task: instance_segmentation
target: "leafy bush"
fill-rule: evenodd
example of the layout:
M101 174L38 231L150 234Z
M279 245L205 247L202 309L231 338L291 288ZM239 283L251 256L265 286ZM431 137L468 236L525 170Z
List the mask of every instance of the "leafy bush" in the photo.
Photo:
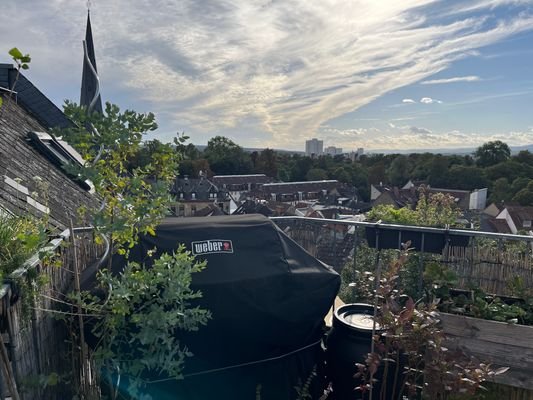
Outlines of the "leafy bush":
M12 216L6 213L0 213L0 278L3 279L15 270L19 268L46 243L47 237L44 224L31 217Z
M112 376L118 372L127 380L128 394L137 399L143 388L151 379L165 377L172 379L180 379L185 360L192 355L179 340L177 331L195 331L208 322L210 312L192 304L194 300L201 297L201 293L190 288L192 274L200 271L205 268L206 262L198 262L181 245L174 254L162 254L150 267L130 262L119 276L113 276L109 271L101 271L98 284L108 293L108 298L104 301L88 292L82 292L80 296L72 293L71 300L76 303L83 302L86 312L95 319L92 331L98 342L92 357L105 375Z
M369 353L364 363L357 364L359 371L356 375L363 381L357 389L366 394L371 389L379 367L383 370L383 381L389 376L395 381L392 389L383 384L378 397L380 400L398 398L419 399L470 399L478 390L483 382L495 375L504 373L508 368L493 370L490 366L464 354L460 351L451 351L445 347L446 337L440 326L436 305L432 302L415 301L410 297L404 294L399 277L401 270L408 260L408 251L402 251L398 258L389 264L380 276L366 275L370 282L368 286L372 287L371 300L379 310L376 321L384 330L374 336L374 351Z
M391 205L379 205L375 207L367 214L367 218L372 221L376 221L380 220L385 223L390 223L425 226L442 227L456 225L458 218L462 215L455 202L454 197L443 193L427 193L423 188L419 194L419 198L415 210L405 207L398 209Z

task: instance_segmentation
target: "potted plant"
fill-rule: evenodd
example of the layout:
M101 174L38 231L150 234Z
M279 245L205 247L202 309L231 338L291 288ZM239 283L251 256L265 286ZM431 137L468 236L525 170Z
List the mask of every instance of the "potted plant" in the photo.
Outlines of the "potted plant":
M374 306L373 318L376 322L373 337L368 343L369 351L366 356L353 361L354 386L356 390L351 397L340 398L368 399L371 392L372 398L381 400L402 398L409 399L429 398L434 399L470 399L482 387L482 383L506 372L506 368L493 368L490 364L462 351L460 347L449 349L449 338L442 326L440 316L433 301L427 301L423 298L416 301L404 293L400 276L406 264L408 253L405 247L397 258L382 272L378 270L370 274L362 274L357 283L358 301L370 303Z
M524 286L521 278L515 278L510 284L518 297L505 297L486 294L476 286L468 290L455 289L457 281L455 274L447 266L436 263L429 263L426 268L424 275L425 286L427 291L427 300L437 304L443 331L450 339L446 345L450 348L463 350L469 354L497 365L509 367L508 373L494 377L495 382L533 391L533 336L533 312L533 293Z
M428 194L422 189L415 210L406 207L398 209L390 205L379 205L373 208L367 215L368 220L377 222L375 226L367 226L366 231L368 245L373 248L382 249L390 248L401 249L403 243L410 241L413 250L435 253L441 253L446 245L455 246L468 246L469 237L450 233L446 228L455 224L460 214L452 196L441 193L434 193ZM413 228L382 225L376 221L385 223L412 226L427 227L423 230Z

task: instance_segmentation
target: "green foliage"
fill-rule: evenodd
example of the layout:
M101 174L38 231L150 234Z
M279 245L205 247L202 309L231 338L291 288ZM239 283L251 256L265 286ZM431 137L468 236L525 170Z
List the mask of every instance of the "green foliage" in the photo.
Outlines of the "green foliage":
M25 70L29 70L29 65L31 61L31 58L29 54L23 54L18 48L14 47L15 48L10 49L8 53L16 65L17 73L9 94L8 99L8 105L12 95L12 91L14 91L20 74L21 69ZM0 109L3 104L3 100L0 96ZM1 110L0 113L1 116Z
M242 148L226 137L220 136L216 136L208 141L207 146L204 151L204 156L208 161L212 170L217 174L227 175L230 174L246 174L251 172L252 168L252 164L249 156Z
M34 218L27 216L23 217L0 213L0 279L7 277L10 273L19 268L32 256L38 253L39 249L47 242L46 225Z
M417 217L415 211L405 207L398 209L391 205L381 205L374 206L368 213L367 218L372 221L378 221L380 220L385 223L390 223L412 225L416 225Z
M162 376L178 379L182 378L182 371L185 360L192 355L178 339L176 333L180 331L195 331L207 323L210 316L209 312L194 305L194 301L201 297L201 293L191 289L192 274L199 272L206 267L206 262L198 262L181 245L174 254L164 254L149 267L131 262L118 277L104 270L99 277L99 282L103 290L111 288L108 292L108 298L104 302L88 293L82 293L81 298L88 314L95 315L96 322L92 331L99 341L93 356L98 365L111 375L118 370L128 381L128 390L130 395L137 399L144 385L152 379L158 379ZM72 294L70 299L77 303L81 299Z
M417 225L422 225L438 227L452 226L456 224L457 219L461 216L461 212L455 203L454 197L443 193L426 193L422 191L420 194L415 212Z
M254 172L258 173L262 173L268 176L273 178L277 177L278 173L278 165L276 153L271 149L267 148L259 153L257 156L256 162L254 164Z
M509 196L511 192L511 186L507 178L503 177L498 179L493 183L492 188L491 194L489 198L489 203L496 203L498 204L507 200L509 200Z
M443 171L448 175L448 180L445 187L463 190L470 190L484 188L488 186L490 182L485 176L484 169L473 166L454 165L447 171Z
M505 143L498 140L485 143L476 150L474 154L476 158L476 162L478 166L485 167L498 164L499 163L505 161L510 158L511 152L509 146Z
M367 214L367 218L372 221L380 221L387 223L440 227L444 227L448 225L455 225L458 217L462 214L456 205L454 198L449 195L441 193L427 193L421 190L416 209L412 210L406 207L398 209L391 205L379 205L375 207Z
M166 214L171 201L169 190L178 170L179 154L171 145L153 142L150 151L150 160L131 169L129 161L143 150L142 139L147 133L156 129L157 125L153 113L142 114L129 110L121 112L118 106L107 103L105 114L94 113L88 116L85 108L67 101L64 108L65 114L74 122L74 126L57 132L79 151L86 163L82 168L74 168L74 173L82 178L91 180L97 193L103 202L103 207L80 210L85 214L90 215L96 230L110 236L114 250L123 253L133 246L139 234L153 234L155 226ZM176 137L177 143L182 143L187 137Z
M449 351L445 346L446 338L440 326L434 303L430 302L416 302L410 297L405 295L399 278L408 260L408 252L402 251L391 263L386 266L379 278L373 274L366 276L374 290L369 293L371 301L379 310L376 321L383 330L374 336L374 351L368 354L364 364L355 362L359 370L355 376L363 381L357 389L365 395L370 389L369 383L378 377L384 380L394 379L395 385L383 385L378 398L385 399L403 398L408 399L451 399L470 399L480 388L484 381L508 369L493 370L490 366L467 356L459 351ZM379 368L383 371L382 375L377 375Z
M328 177L327 173L324 169L318 168L312 168L307 172L306 176L306 180L309 181L313 181L326 180Z
M412 166L411 160L407 156L403 155L398 155L392 162L387 170L388 181L392 184L397 186L405 184L409 180L411 176Z
M529 185L525 188L521 190L513 196L512 201L518 203L523 206L533 206L533 188L531 188L532 184L527 184Z

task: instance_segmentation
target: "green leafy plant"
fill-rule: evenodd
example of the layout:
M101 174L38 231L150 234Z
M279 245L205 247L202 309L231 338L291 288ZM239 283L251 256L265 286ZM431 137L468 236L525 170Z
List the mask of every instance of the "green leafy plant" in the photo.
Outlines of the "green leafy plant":
M154 234L154 228L167 213L171 201L170 188L176 175L180 157L170 144L160 144L151 154L151 161L141 167L129 169L129 160L141 151L143 138L147 133L156 129L157 125L153 113L142 114L129 110L121 112L118 106L107 103L105 114L94 113L88 115L85 108L67 101L64 108L65 113L74 123L74 127L55 132L63 137L80 152L86 163L81 167L71 167L72 172L83 180L88 179L94 184L95 191L102 201L100 206L81 209L82 214L89 216L97 231L109 236L113 252L125 253L134 245L139 234ZM182 136L175 139L181 143L188 138Z
M87 292L82 292L79 299L75 293L69 297L74 303L83 302L86 314L92 315L93 323L92 331L98 343L92 357L106 376L113 376L119 374L127 381L128 392L134 399L138 397L147 383L162 376L177 379L182 378L182 370L186 359L192 355L176 336L179 331L195 331L207 323L211 313L193 304L195 300L201 297L201 293L190 288L192 274L199 272L205 268L207 262L197 262L192 255L181 246L172 254L164 254L157 258L150 267L135 263L129 263L120 275L115 276L106 271L102 271L99 277L99 285L108 295L105 301Z
M42 246L46 243L47 239L46 225L35 218L26 216L17 216L4 213L0 213L0 279L6 278L15 270L22 267L27 260L39 251Z
M15 89L17 83L20 75L20 69L25 70L29 69L29 65L31 61L31 58L29 54L23 54L18 48L14 47L14 48L10 49L8 53L11 57L14 62L15 62L17 71L14 81L11 87L8 97L8 101L6 105L6 109L11 100L12 94ZM0 96L0 108L2 107L3 101ZM1 116L2 111L0 111Z
M164 254L149 266L131 263L117 276L103 269L97 277L106 299L87 292L71 293L70 300L77 310L73 315L78 319L69 321L74 344L79 344L81 365L87 365L87 357L94 362L109 384L109 396L115 399L121 386L112 377L120 376L128 391L123 397L143 398L142 389L155 377L164 376L170 379L179 379L186 359L192 355L177 338L178 331L194 331L207 322L210 313L192 304L201 294L190 289L191 275L202 270L206 263L198 263L181 245L173 255ZM121 111L118 106L107 103L104 114L88 113L86 109L70 102L65 103L65 114L75 123L72 127L56 132L80 152L84 160L83 166L69 166L69 172L83 180L90 180L101 203L94 207L85 207L79 211L90 220L97 233L108 238L111 254L121 254L127 259L131 248L137 243L139 235L155 235L155 228L167 214L171 203L170 189L178 170L181 152L176 150L188 138L182 135L175 138L174 145L151 142L146 148L142 139L157 127L153 113L142 114L129 110ZM82 339L85 323L93 324L92 334L96 337L97 344L92 352L87 352ZM85 372L80 374L78 394L85 396L91 385ZM144 157L145 150L149 150L149 157ZM133 158L143 162L132 163ZM107 265L111 266L112 256Z
M461 214L455 203L455 199L450 195L442 193L429 193L422 187L419 191L419 196L416 208L413 210L409 208L405 207L398 209L391 205L379 205L375 207L367 214L367 218L372 221L381 221L385 223L393 223L411 225L439 227L443 227L456 225L457 221Z
M497 374L504 373L506 369L493 370L489 365L467 356L462 352L449 350L446 346L446 337L440 326L436 304L432 302L426 302L421 299L415 302L412 298L404 294L401 283L400 274L408 259L408 253L405 249L388 266L379 277L375 274L364 274L370 283L366 286L374 288L364 300L370 299L378 308L377 323L383 329L374 336L374 351L369 353L364 363L359 361L357 377L362 381L358 388L364 399L368 395L378 375L383 381L390 379L394 381L393 385L381 385L381 391L375 398L380 400L391 399L452 399L468 399L481 388L484 381ZM451 277L440 271L431 272L447 282Z

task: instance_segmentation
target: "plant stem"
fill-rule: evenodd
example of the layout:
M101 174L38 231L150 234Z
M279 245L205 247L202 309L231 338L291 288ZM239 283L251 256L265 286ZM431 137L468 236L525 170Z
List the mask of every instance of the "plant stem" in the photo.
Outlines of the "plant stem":
M72 255L75 289L79 299L77 306L78 321L80 330L80 344L81 366L81 371L82 375L80 383L81 383L81 393L86 393L89 386L88 358L86 353L84 329L83 310L83 306L80 295L81 291L80 286L80 274L78 262L77 245L73 225L72 219L69 219L69 225L70 233L73 256Z

